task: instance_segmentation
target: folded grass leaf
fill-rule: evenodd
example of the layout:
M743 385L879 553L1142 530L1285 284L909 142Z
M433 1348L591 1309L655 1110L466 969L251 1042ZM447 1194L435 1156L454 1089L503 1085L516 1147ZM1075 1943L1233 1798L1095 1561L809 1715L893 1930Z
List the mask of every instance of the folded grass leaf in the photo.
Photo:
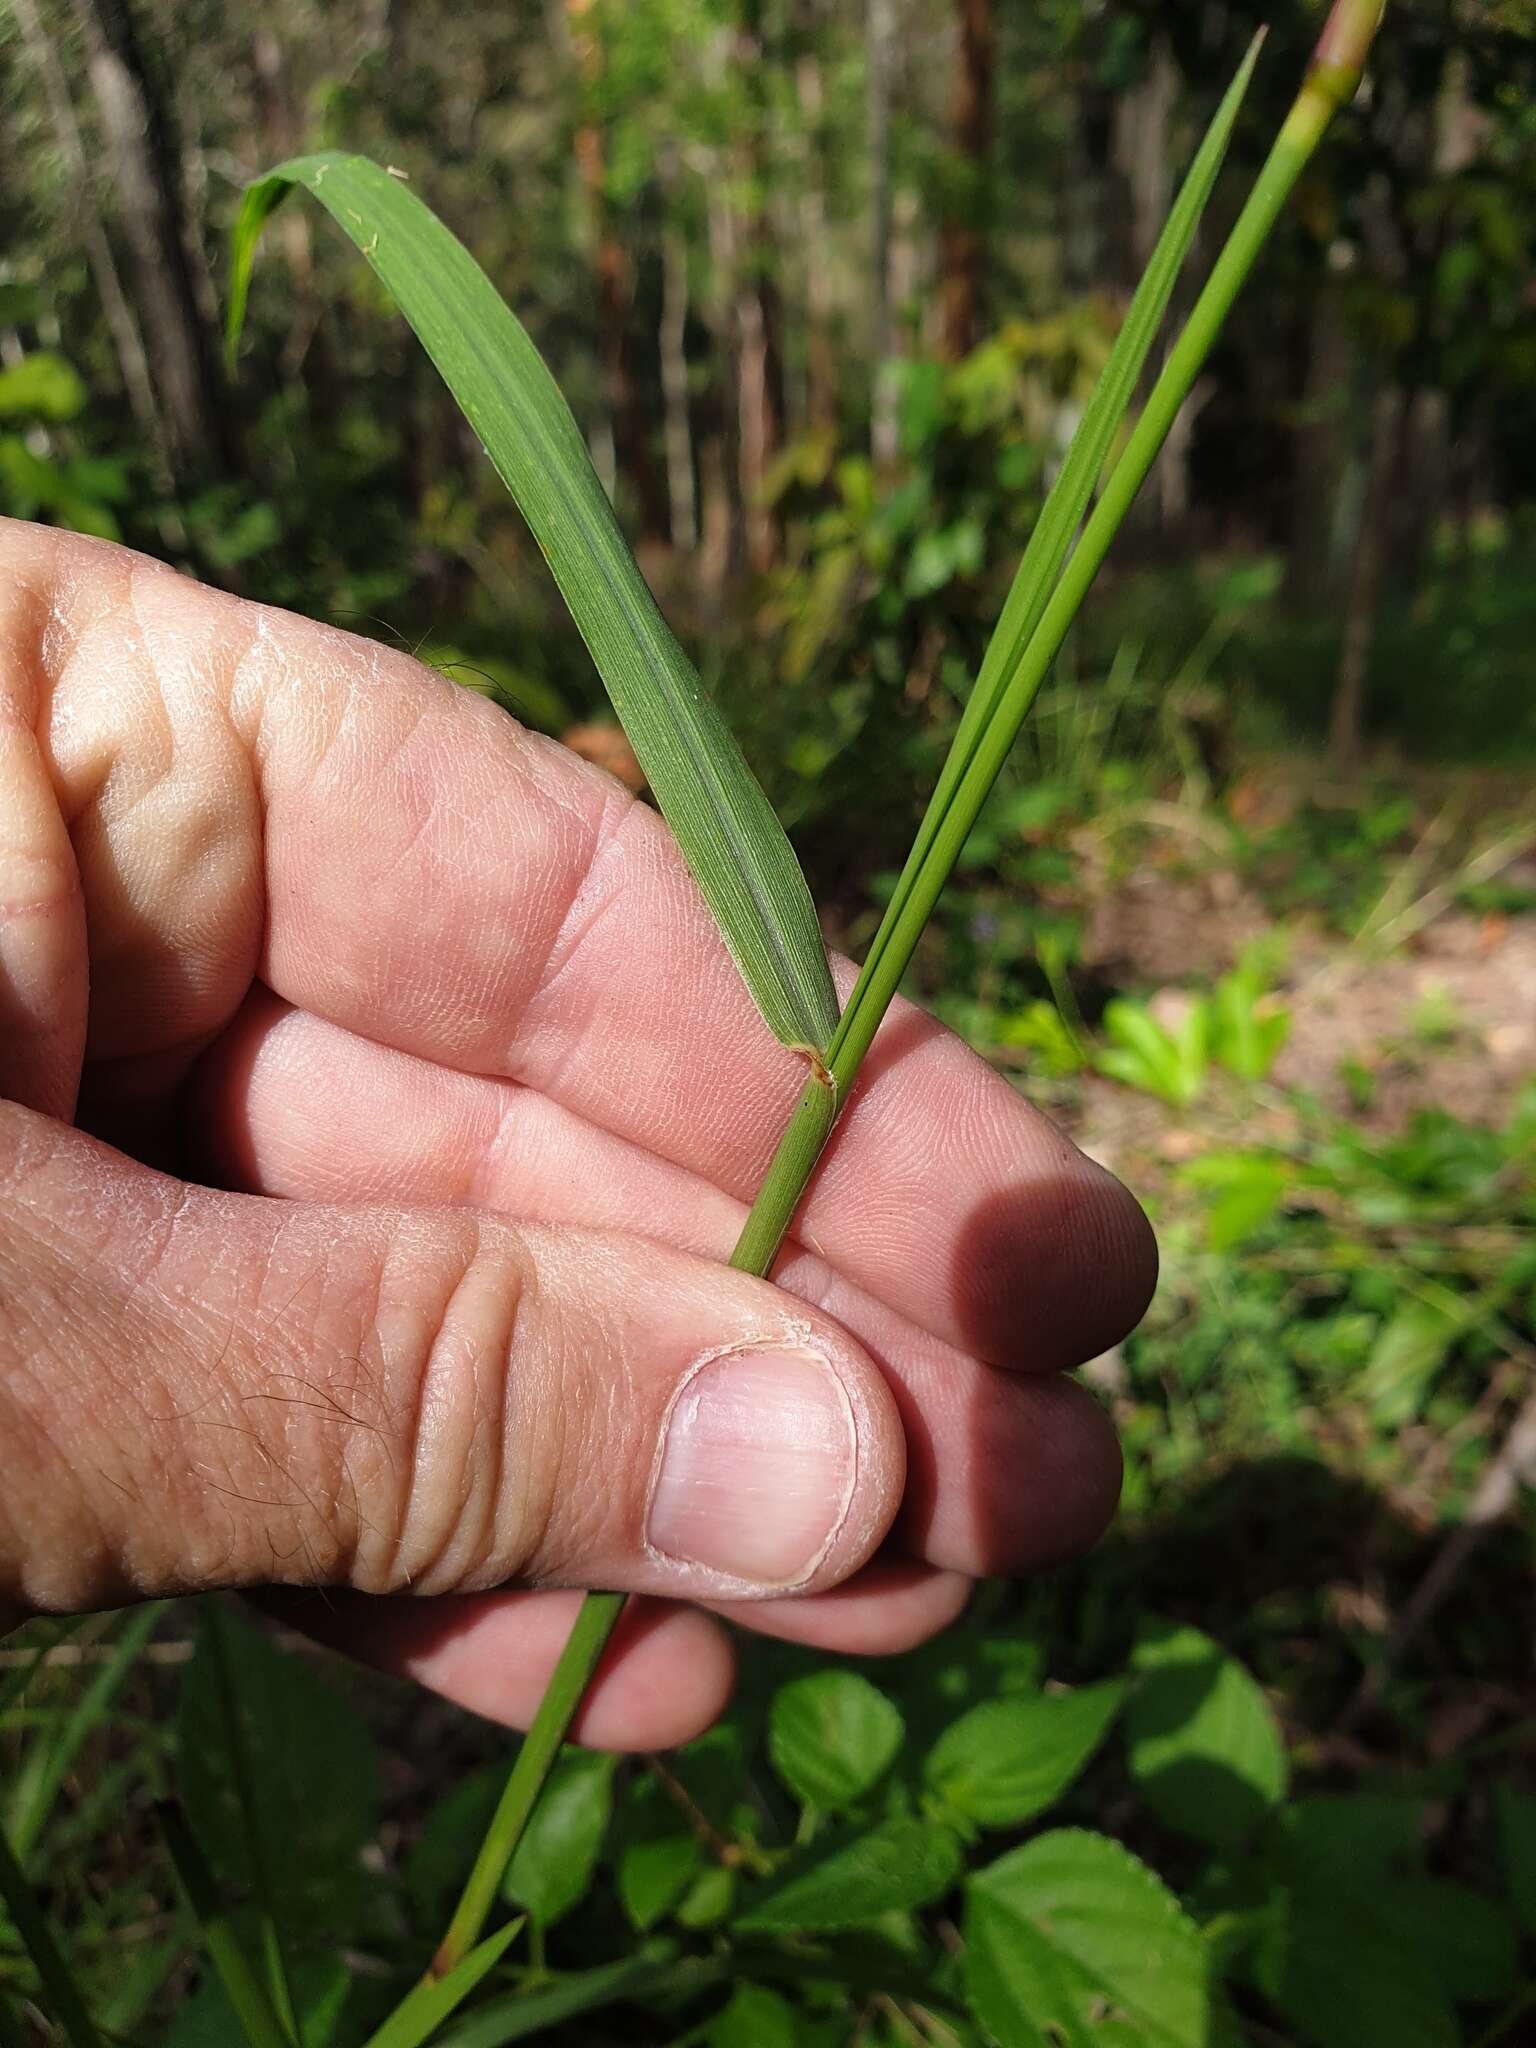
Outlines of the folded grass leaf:
M756 1003L776 1036L787 1045L824 1053L837 1022L837 1005L813 903L784 831L721 716L654 602L620 531L573 416L532 341L468 251L400 179L364 157L335 153L306 156L281 165L248 188L234 235L228 332L232 350L241 330L254 251L264 222L292 186L310 190L363 253L419 337L527 521L591 654L650 785Z

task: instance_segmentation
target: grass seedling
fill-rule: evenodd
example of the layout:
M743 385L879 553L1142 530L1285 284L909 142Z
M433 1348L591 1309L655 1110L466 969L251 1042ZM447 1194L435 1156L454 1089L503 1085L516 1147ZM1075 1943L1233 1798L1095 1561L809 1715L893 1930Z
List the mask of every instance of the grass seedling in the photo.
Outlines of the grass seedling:
M847 1006L839 1016L809 894L781 827L650 595L622 539L575 422L529 338L465 249L397 177L359 157L317 154L282 165L249 188L236 230L229 333L232 352L240 334L254 249L267 216L293 186L309 189L357 245L417 331L528 521L599 669L653 791L770 1029L806 1059L809 1076L731 1259L737 1269L766 1275L943 887L1079 608L1292 187L1336 111L1351 99L1381 13L1381 0L1336 0L1299 94L1191 313L1112 467L1104 474L1224 153L1257 52L1251 49L1196 156L1027 550L916 840ZM507 1866L622 1607L619 1595L588 1595L434 1961L431 1976L449 1978L475 1949Z

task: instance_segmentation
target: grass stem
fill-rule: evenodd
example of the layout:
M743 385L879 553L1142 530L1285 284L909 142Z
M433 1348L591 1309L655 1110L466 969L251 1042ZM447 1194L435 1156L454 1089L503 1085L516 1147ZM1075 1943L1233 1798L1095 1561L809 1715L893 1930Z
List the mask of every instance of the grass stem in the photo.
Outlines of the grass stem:
M1351 99L1382 10L1382 0L1337 0L1299 94L1065 566L1048 601L986 716L963 721L955 758L948 762L823 1064L817 1061L775 1151L729 1263L739 1271L768 1274L820 1156L946 882L1074 618L1286 199L1334 113ZM440 1976L472 1948L623 1603L621 1596L593 1592L583 1603L432 1968Z

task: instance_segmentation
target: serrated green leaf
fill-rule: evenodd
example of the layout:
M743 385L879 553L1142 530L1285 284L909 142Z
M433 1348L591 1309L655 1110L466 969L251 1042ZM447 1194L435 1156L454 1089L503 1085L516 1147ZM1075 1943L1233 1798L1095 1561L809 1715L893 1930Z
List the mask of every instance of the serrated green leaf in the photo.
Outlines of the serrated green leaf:
M310 190L360 249L421 340L530 526L591 654L654 794L766 1022L783 1043L825 1051L837 1021L837 1004L813 903L783 829L694 669L663 619L627 547L570 410L530 338L465 247L400 180L364 157L331 152L285 162L248 188L233 236L229 331L232 350L241 328L255 248L266 219L293 185Z
M1002 2048L1043 2048L1049 2039L1077 2048L1097 2048L1107 2025L1121 2024L1122 2038L1144 2048L1208 2048L1211 2001L1208 1959L1199 1931L1158 1877L1114 1840L1079 1830L1058 1830L1029 1842L971 1878L966 1890L964 1975L971 2010Z
M835 1811L852 1804L877 1783L898 1754L904 1734L903 1718L889 1699L868 1681L852 1671L832 1669L792 1681L779 1689L770 1708L767 1746L774 1769L792 1793L806 1805Z
M1149 1806L1167 1825L1212 1847L1231 1847L1245 1838L1284 1794L1287 1772L1281 1731L1259 1685L1241 1665L1198 1629L1155 1620L1144 1624L1132 1662L1139 1678L1125 1715L1130 1768Z
M734 1925L742 1932L830 1931L866 1923L887 1912L910 1910L931 1903L952 1887L962 1864L959 1842L947 1829L919 1821L897 1821L856 1836L828 1837L752 1893Z
M504 1886L505 1897L526 1907L537 1925L550 1927L579 1902L592 1882L612 1811L612 1779L617 1759L611 1754L573 1750L562 1756L550 1775L509 1866Z
M984 1826L1016 1826L1046 1810L1076 1779L1106 1735L1126 1691L1124 1680L1112 1680L1067 1692L985 1702L958 1719L938 1738L924 1765L927 1785L957 1811Z

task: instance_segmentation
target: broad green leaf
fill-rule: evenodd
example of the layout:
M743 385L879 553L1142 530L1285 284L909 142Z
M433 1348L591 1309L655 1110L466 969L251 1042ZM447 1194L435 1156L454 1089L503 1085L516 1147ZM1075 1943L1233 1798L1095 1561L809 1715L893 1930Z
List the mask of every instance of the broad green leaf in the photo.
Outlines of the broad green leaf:
M641 1775L627 1786L620 1820L620 1842L615 1864L616 1886L626 1917L639 1933L646 1931L678 1904L705 1860L697 1835L653 1775Z
M1275 1814L1263 1842L1264 1862L1277 1886L1276 1912L1255 1956L1255 1979L1309 2048L1356 2048L1364 2042L1391 2042L1394 2048L1451 2048L1460 2038L1452 2007L1457 1987L1492 1957L1497 1970L1501 1941L1475 1896L1419 1876L1419 1802L1388 1797L1320 1795L1296 1801Z
M1536 1797L1503 1785L1494 1791L1499 1852L1506 1894L1525 1933L1536 1933Z
M351 1972L338 1956L303 1958L292 1969L292 1988L302 2048L332 2048L354 1980ZM191 1998L180 2007L168 2031L160 2039L160 2048L226 2048L243 2038L238 2020L222 1981L210 1972ZM254 1949L254 1942L247 1937L246 1948Z
M1126 1727L1130 1768L1150 1808L1169 1826L1212 1847L1231 1847L1245 1838L1284 1794L1287 1773L1283 1739L1263 1692L1243 1666L1197 1629L1155 1620L1144 1625L1133 1659L1138 1681L1127 1708Z
M591 654L648 780L769 1028L787 1045L825 1050L837 1020L837 1005L813 904L783 830L693 667L665 623L626 545L571 412L530 338L466 249L400 179L364 157L329 152L284 163L248 188L233 238L229 333L233 348L241 328L254 253L264 222L293 185L309 189L359 248L420 338L528 523Z
M709 2048L797 2048L798 2039L796 2010L778 1993L751 1983L740 1984L723 2010L710 2023L703 2037Z
M271 1906L284 1926L309 1938L326 1933L352 1935L361 1906L374 1883L360 1858L376 1827L377 1767L371 1736L356 1712L317 1676L310 1658L279 1650L266 1635L233 1612L219 1616L238 1705L241 1744L260 1794L254 1814L264 1866L277 1882ZM252 1869L210 1634L206 1626L182 1680L177 1716L178 1784L190 1826L220 1881L259 1897L259 1873Z
M869 1922L888 1912L910 1910L933 1902L951 1888L959 1873L962 1858L958 1841L947 1829L916 1820L892 1822L855 1837L828 1837L752 1893L734 1925L745 1932L829 1931Z
M1117 2037L1140 2048L1208 2048L1211 2001L1208 1959L1199 1931L1158 1877L1119 1844L1099 1834L1061 1829L1025 1844L974 1876L966 1887L964 1976L970 2009L1002 2048L1045 2048L1049 2041L1087 2048Z
M466 1845L480 1841L488 1826L506 1778L506 1765L496 1762L455 1780L431 1808L405 1861L402 1878L420 1925L431 1926L446 1919L465 1879Z
M513 1920L477 1945L440 1979L419 1982L369 2039L365 2048L421 2048L497 1964L520 1930L522 1920Z
M1109 356L1025 550L893 899L870 948L871 963L893 936L908 883L923 869L966 770L1041 620L1135 391L1218 173L1257 59L1259 40L1255 38L1198 149L1127 311Z
M572 1749L559 1760L551 1774L509 1866L503 1892L511 1900L526 1906L535 1923L547 1928L578 1904L592 1882L611 1814L614 1755Z
M1019 1825L1046 1810L1076 1779L1104 1738L1126 1693L1124 1680L1112 1680L1067 1692L987 1702L971 1710L941 1735L927 1758L923 1773L930 1788L962 1814L986 1827Z
M889 1699L867 1680L852 1671L831 1669L794 1680L779 1689L771 1705L768 1730L769 1757L778 1775L803 1804L834 1811L852 1804L877 1783L897 1756L905 1732L901 1715Z

